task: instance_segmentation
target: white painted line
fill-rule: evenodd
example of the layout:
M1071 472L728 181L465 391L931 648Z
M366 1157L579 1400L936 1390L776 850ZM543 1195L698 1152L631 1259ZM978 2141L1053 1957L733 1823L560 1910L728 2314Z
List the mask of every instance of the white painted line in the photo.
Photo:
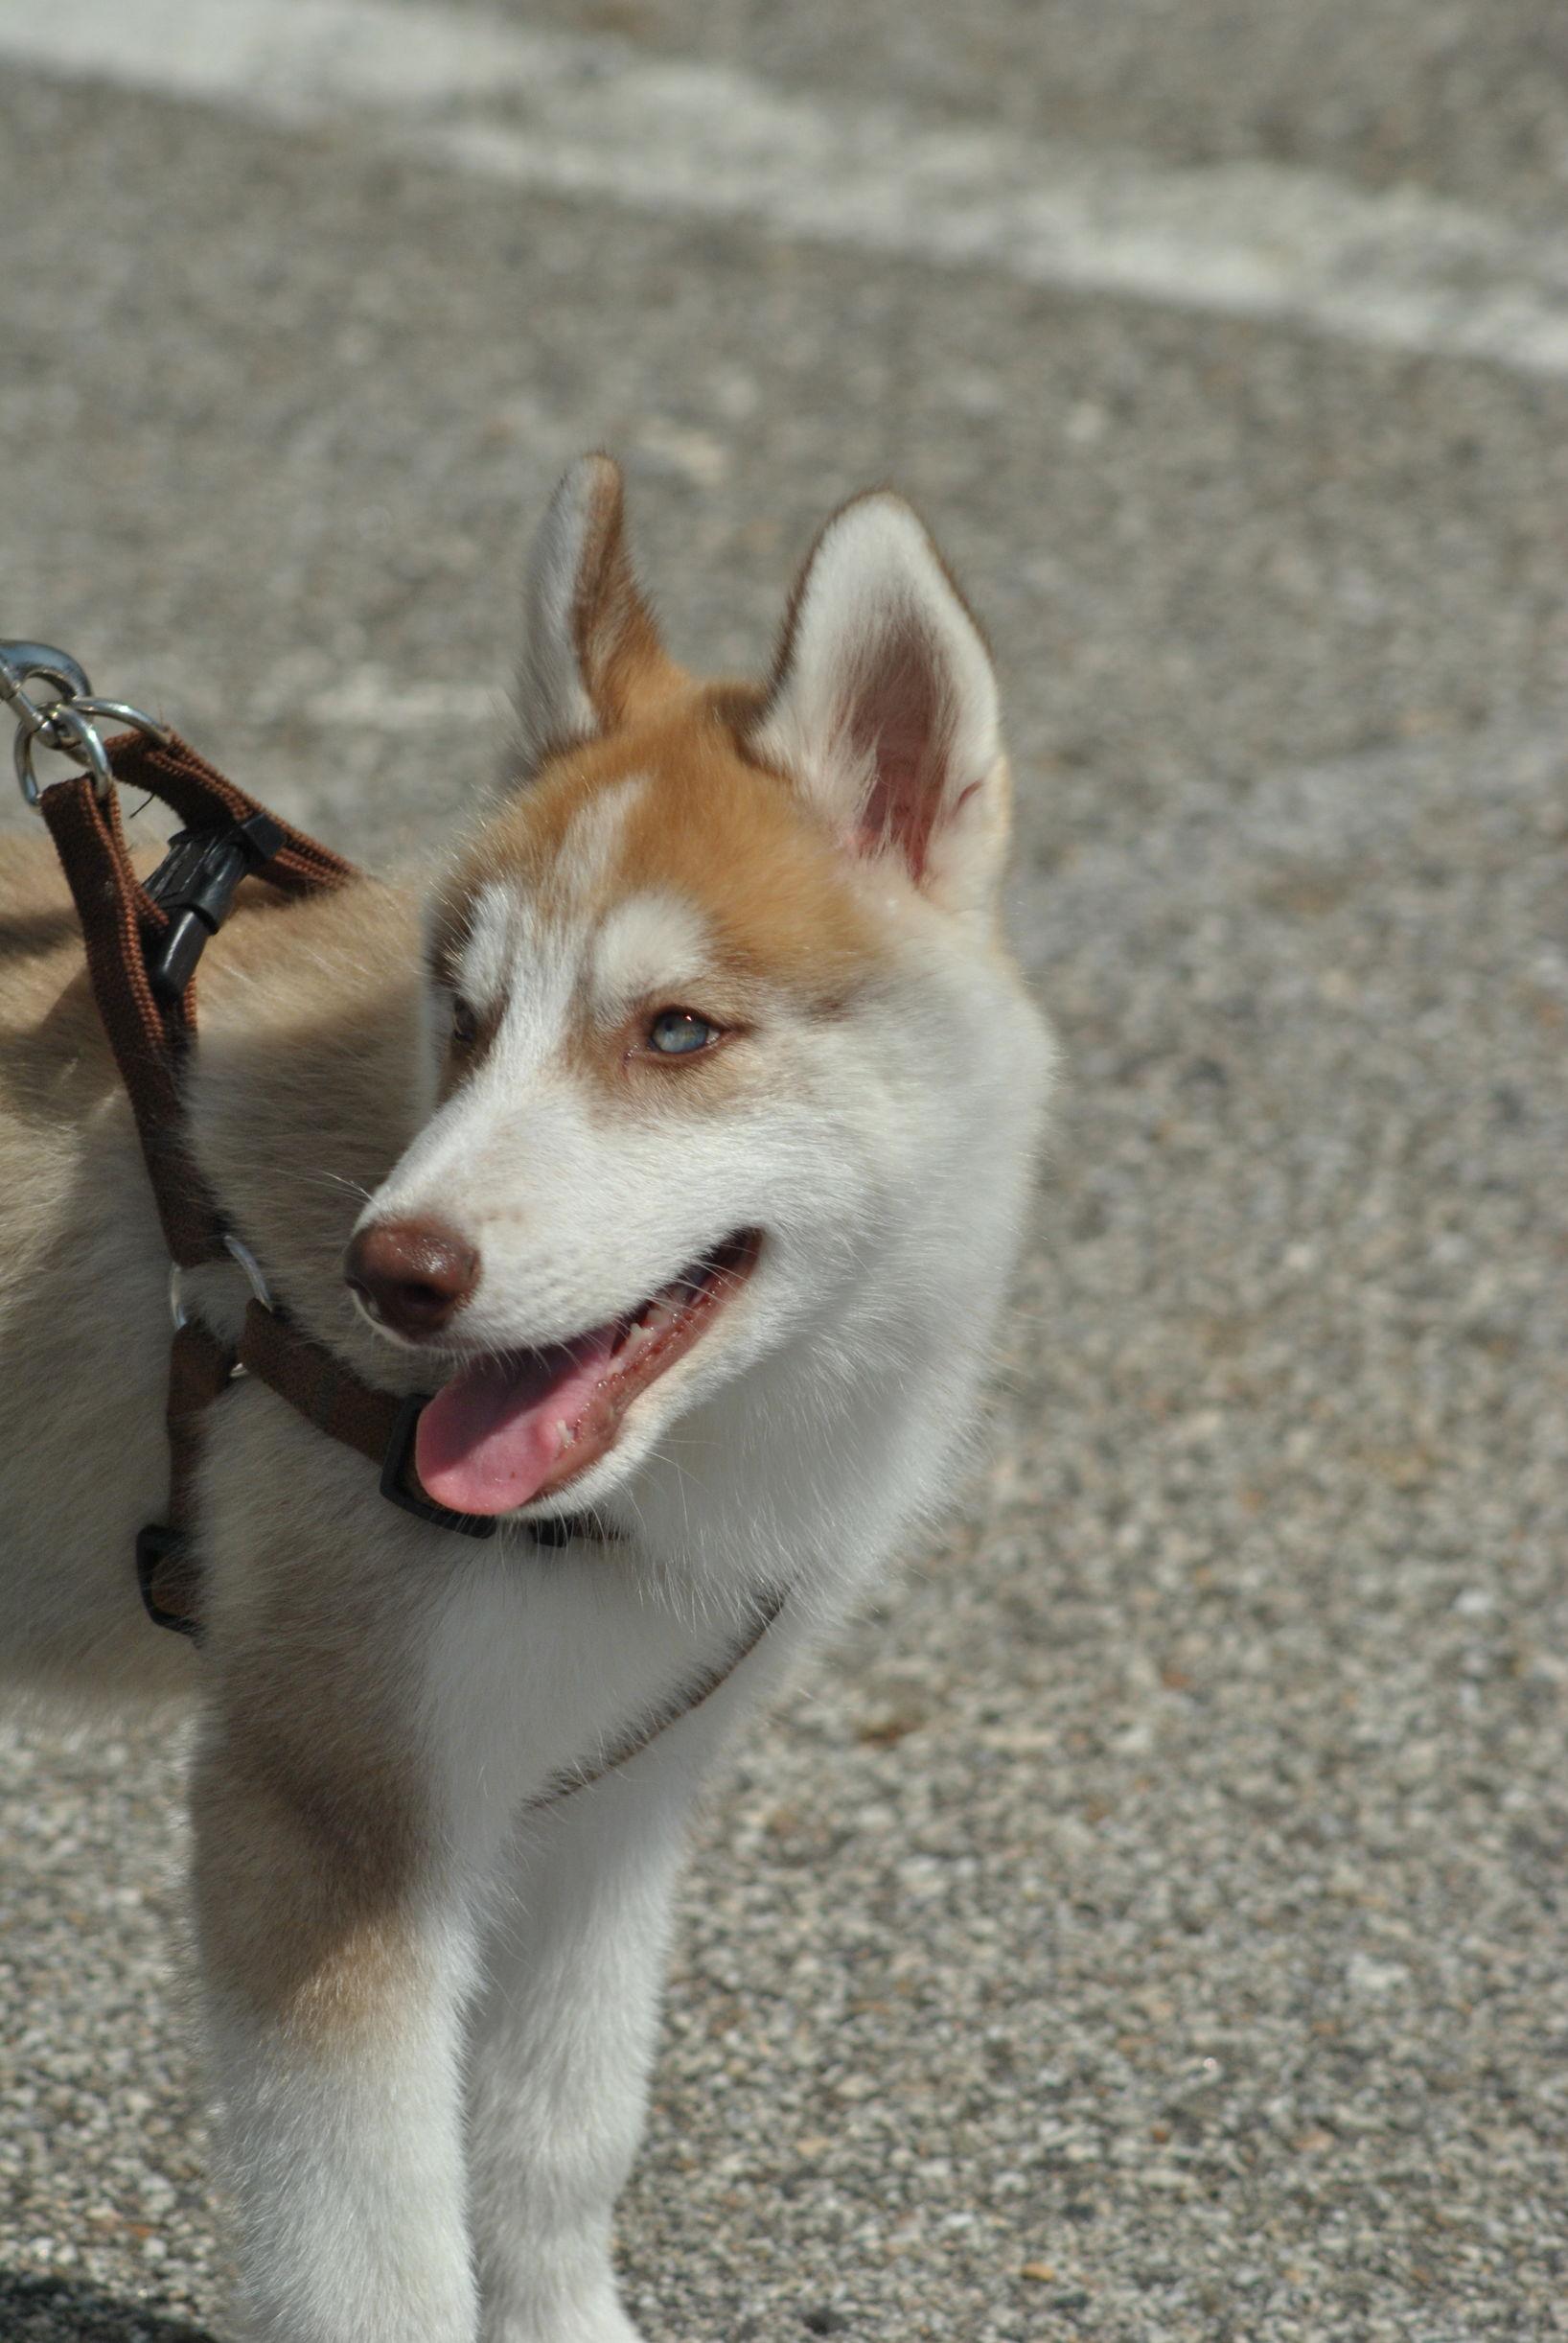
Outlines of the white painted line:
M1257 165L1162 173L1132 159L1026 140L989 127L937 128L886 106L854 108L787 94L728 67L650 59L623 43L523 29L474 13L373 0L0 0L0 56L45 74L199 103L287 127L357 117L381 139L450 168L540 192L607 200L638 212L745 222L780 235L1212 314L1274 321L1359 343L1475 360L1529 374L1568 377L1568 252L1502 221L1415 191L1365 196L1326 177Z

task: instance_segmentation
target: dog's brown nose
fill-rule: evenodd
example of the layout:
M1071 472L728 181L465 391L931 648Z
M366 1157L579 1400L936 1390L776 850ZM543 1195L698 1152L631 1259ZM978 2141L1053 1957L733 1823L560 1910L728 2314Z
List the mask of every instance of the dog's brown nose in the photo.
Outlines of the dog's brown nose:
M418 1337L439 1332L472 1297L480 1277L477 1250L450 1231L431 1222L395 1220L364 1227L354 1237L345 1259L345 1278L379 1321L405 1336Z

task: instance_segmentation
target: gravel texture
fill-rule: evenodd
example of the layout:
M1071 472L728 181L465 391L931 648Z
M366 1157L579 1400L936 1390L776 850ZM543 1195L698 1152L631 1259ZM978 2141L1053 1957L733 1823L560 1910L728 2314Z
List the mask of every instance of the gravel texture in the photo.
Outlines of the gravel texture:
M484 723L511 662L521 535L565 457L598 440L626 454L647 562L680 646L714 664L760 657L791 566L825 506L865 480L893 476L931 512L996 638L1023 777L1016 932L1067 1045L1070 1079L996 1393L995 1440L949 1540L912 1564L747 1755L709 1816L688 1889L651 2135L620 2225L629 2299L654 2343L783 2343L791 2336L1095 2343L1457 2343L1568 2332L1568 1960L1564 1960L1568 1161L1568 387L1312 340L513 195L371 154L348 128L295 138L17 77L0 83L0 442L8 452L2 630L65 642L102 684L161 704L234 774L378 860L435 837L489 767ZM0 2333L27 2343L189 2343L224 2331L196 2082L178 2010L178 1751L151 1740L18 1729L5 1743ZM855 41L827 46L828 12L660 3L592 21L684 52L1188 157L1249 147L1366 180L1403 171L1499 211L1561 211L1567 115L1557 9L1303 0L1268 28L1211 4L868 9Z

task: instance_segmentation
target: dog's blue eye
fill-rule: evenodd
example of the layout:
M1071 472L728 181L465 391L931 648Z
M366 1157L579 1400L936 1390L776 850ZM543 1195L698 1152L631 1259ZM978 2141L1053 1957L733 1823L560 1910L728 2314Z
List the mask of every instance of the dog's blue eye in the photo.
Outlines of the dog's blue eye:
M691 1055L705 1048L719 1037L719 1029L694 1012L673 1009L664 1010L653 1020L648 1032L648 1045L655 1053L670 1056Z

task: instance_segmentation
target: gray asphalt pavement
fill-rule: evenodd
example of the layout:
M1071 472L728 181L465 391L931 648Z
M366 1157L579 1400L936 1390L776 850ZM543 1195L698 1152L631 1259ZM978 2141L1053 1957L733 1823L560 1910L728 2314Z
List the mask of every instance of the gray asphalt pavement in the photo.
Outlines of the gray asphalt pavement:
M876 106L1153 169L1173 193L1168 297L1121 296L1096 245L1072 287L797 228L759 208L512 181L351 110L272 120L244 97L169 103L104 73L11 65L0 6L0 630L65 643L105 687L157 705L239 778L378 862L433 842L490 771L526 529L564 461L593 443L624 456L644 561L679 648L710 666L758 661L814 522L854 487L892 477L926 508L996 640L1022 780L1015 931L1067 1047L1069 1081L997 1387L992 1458L958 1515L749 1751L710 1818L688 1887L651 2136L620 2223L629 2302L656 2343L779 2343L803 2334L957 2343L1453 2343L1568 2332L1568 371L1457 354L1427 246L1425 350L1381 350L1305 303L1300 323L1217 313L1179 267L1184 174L1258 166L1236 234L1322 183L1353 192L1415 249L1411 190L1516 237L1568 227L1568 36L1555 0L1296 0L1289 10L986 0L754 10L734 0L513 1L493 22L587 36L582 67L658 96L657 62L719 63L805 109ZM19 1729L0 1745L5 2118L0 2123L0 2333L34 2343L175 2343L224 2331L196 2074L179 2020L177 1754L147 1740Z

